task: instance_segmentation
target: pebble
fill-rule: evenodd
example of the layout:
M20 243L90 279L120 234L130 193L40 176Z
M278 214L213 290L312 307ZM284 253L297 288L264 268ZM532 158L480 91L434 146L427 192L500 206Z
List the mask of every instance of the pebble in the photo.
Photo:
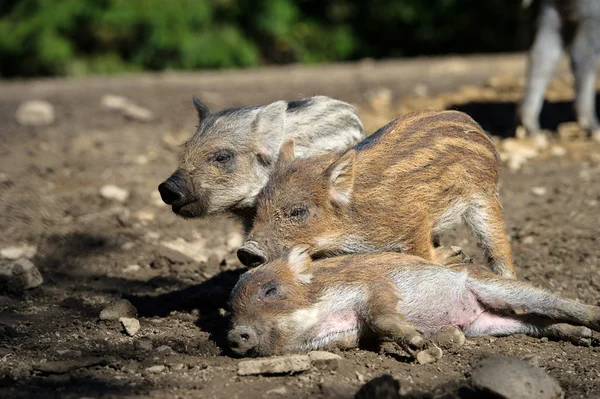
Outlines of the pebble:
M128 191L122 188L118 187L114 185L104 185L100 190L100 195L104 198L111 200L123 203L128 199L129 195Z
M419 352L416 357L418 364L429 364L437 362L443 355L443 351L439 348L434 346L427 349Z
M147 339L140 339L135 341L134 342L134 348L139 351L151 351L153 348L153 344L151 340Z
M16 260L22 258L31 259L36 255L37 251L37 247L30 245L23 245L21 246L12 246L3 248L0 252L0 256L5 259Z
M555 145L554 147L553 145L550 151L550 154L557 157L561 157L566 155L567 151L564 147Z
M372 379L363 385L355 395L355 399L369 399L373 398L382 399L400 399L400 383L390 375L386 374Z
M40 272L32 262L26 259L19 259L0 266L0 293L1 291L17 294L21 293L26 290L38 287L43 283L43 278Z
M47 101L39 100L23 102L18 108L16 112L16 118L19 124L26 126L42 126L52 124L55 119L55 114L53 105Z
M153 113L148 109L138 105L126 97L108 94L101 97L101 106L107 109L121 112L125 116L132 119L142 121L144 122L152 120L154 117Z
M253 360L246 360L238 363L238 375L244 376L249 375L258 375L285 374L301 372L310 369L311 365L309 356L305 355L291 355L289 356L282 356Z
M233 251L238 249L243 245L244 239L243 235L238 232L232 232L228 234L228 235L226 244L229 251Z
M308 355L312 365L318 368L323 369L334 370L338 368L339 364L339 360L342 359L339 355L330 352L324 351L310 351Z
M176 239L171 241L162 241L161 245L169 249L176 251L197 262L207 262L208 256L205 246L206 240L202 238L196 239L192 241L187 241L180 237Z
M137 310L128 300L124 299L119 299L109 303L101 312L99 316L101 320L118 320L121 318L133 318L137 317Z
M155 365L145 369L146 372L151 373L160 373L164 371L166 367L163 365Z
M547 194L547 188L545 187L533 187L531 190L534 195L539 196L543 196Z
M137 319L128 317L122 317L118 319L125 331L128 335L132 337L139 331L140 327L140 323Z
M523 238L522 243L526 245L530 245L534 243L534 237L532 236L527 236Z
M267 391L266 390L265 396L273 395L277 395L286 396L288 392L287 388L285 386L281 386L281 387L274 388Z
M33 369L48 374L64 374L76 369L94 366L96 365L105 364L108 362L106 359L97 357L86 357L88 358L73 360L56 361L48 362L42 362L36 363L32 365Z
M525 361L512 357L497 355L491 355L485 357L475 365L470 378L471 384L477 391L500 398L509 399L555 399L564 398L564 392L558 383L543 370Z
M433 343L440 348L446 350L455 350L463 346L466 340L464 333L455 327L449 326L443 326L432 338Z
M135 273L141 270L141 266L136 264L131 264L124 268L123 271L125 273Z

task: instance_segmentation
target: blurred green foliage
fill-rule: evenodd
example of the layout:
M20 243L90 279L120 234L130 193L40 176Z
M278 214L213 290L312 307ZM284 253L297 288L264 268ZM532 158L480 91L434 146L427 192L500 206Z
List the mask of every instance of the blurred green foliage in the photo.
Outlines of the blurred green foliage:
M0 76L77 75L92 73L114 73L122 71L243 67L272 63L316 63L329 61L431 54L508 51L518 49L517 37L524 19L519 0L485 2L476 0L179 0L0 0Z

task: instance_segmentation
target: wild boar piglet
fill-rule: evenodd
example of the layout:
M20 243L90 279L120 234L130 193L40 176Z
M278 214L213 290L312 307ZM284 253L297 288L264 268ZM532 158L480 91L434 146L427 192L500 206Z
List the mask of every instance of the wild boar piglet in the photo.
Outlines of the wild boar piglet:
M468 337L487 335L500 336L519 333L567 340L584 345L590 345L593 330L600 331L600 308L564 299L526 283L497 276L484 267L469 264L446 267L430 263L421 258L399 253L383 253L348 255L312 261L305 248L295 247L286 257L250 270L242 275L231 295L232 327L227 336L231 349L237 355L254 356L267 356L285 352L337 347L347 348L357 346L360 341L371 339L396 342L413 356L422 350L436 349L429 339L444 328L453 327ZM526 314L514 314L514 309L524 309Z
M254 217L255 198L266 182L273 168L283 140L294 137L297 143L296 155L302 157L329 151L343 150L363 138L363 127L355 108L350 104L324 96L316 96L291 102L279 101L263 106L248 106L211 112L207 106L194 97L194 102L199 118L196 134L183 145L183 155L177 170L158 187L163 201L171 206L174 213L185 218L196 218L218 214L226 214L238 216L248 230Z
M303 159L295 159L292 140L284 143L273 175L258 197L257 214L244 246L238 252L239 261L248 266L255 266L278 257L295 245L309 245L311 256L318 258L343 254L382 251L398 251L418 256L437 263L448 264L446 248L435 248L440 234L462 221L466 222L477 238L493 272L508 277L515 277L510 245L505 234L502 211L497 191L500 162L494 143L474 120L464 113L455 111L420 111L401 116L344 152L323 154Z

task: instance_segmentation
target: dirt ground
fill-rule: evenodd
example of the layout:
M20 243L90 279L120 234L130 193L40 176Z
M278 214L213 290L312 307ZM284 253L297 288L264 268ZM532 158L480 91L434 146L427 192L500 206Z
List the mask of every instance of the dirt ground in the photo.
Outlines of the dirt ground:
M416 108L447 107L468 111L491 133L507 137L513 133L514 110L521 88L522 55L355 64L318 68L275 68L245 72L149 75L130 77L0 83L0 248L28 244L38 248L32 260L44 277L43 285L19 295L0 295L0 398L48 397L257 398L269 397L350 398L365 381L386 373L400 381L402 393L411 397L463 397L471 368L486 353L500 353L532 360L559 381L569 399L600 397L600 347L584 347L523 336L469 339L456 353L446 353L439 362L427 365L408 363L402 357L365 349L337 352L344 358L337 369L314 369L294 376L248 377L237 376L238 359L229 356L224 342L228 293L243 269L234 254L241 232L235 221L220 219L186 221L176 217L158 196L157 187L177 166L179 144L193 133L196 121L190 98L195 93L215 108L323 93L357 103L369 132L401 112ZM500 185L507 226L520 278L582 302L600 305L600 246L597 238L600 222L600 146L586 139L553 135L550 149L517 170L504 169ZM543 117L543 125L551 130L573 117L569 107L573 95L568 75L554 80ZM112 299L127 298L138 308L141 330L133 337L126 336L117 323L99 322L99 313ZM22 127L15 121L15 112L22 100L45 99L55 106L56 121L48 127ZM100 100L104 94L124 95L155 113L153 122L140 122L101 107ZM84 359L89 364L61 374L38 371L43 362ZM471 255L479 254L472 237L461 227L441 242L461 246ZM124 203L103 198L98 191L108 183L124 189L130 194ZM193 256L185 256L171 248L187 244L195 249ZM491 75L505 74L501 77L483 84Z

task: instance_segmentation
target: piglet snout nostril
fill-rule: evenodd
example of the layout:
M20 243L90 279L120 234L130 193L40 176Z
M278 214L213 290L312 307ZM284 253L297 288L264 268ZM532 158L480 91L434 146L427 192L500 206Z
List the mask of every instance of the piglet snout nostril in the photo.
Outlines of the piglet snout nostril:
M166 204L170 205L177 202L182 200L183 196L182 184L181 179L174 175L173 175L158 186L158 190L160 194L162 199Z
M253 329L249 327L245 326L241 326L233 329L229 332L227 337L230 348L233 352L239 355L244 355L257 346L258 342L257 336Z
M256 267L261 265L266 262L266 257L254 246L247 245L237 250L237 256L241 263L248 267Z

